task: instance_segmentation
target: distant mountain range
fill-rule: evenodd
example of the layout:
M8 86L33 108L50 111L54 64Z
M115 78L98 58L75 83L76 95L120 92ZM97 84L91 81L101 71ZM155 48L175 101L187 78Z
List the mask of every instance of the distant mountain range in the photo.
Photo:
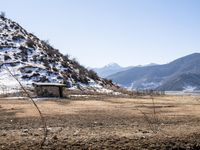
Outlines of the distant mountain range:
M133 67L129 66L131 67L122 67L116 63L111 63L101 68L91 68L101 77L106 78L106 77L116 73L119 72L127 70Z
M135 66L133 66L123 67L116 63L111 63L101 68L92 68L92 70L93 70L101 77L105 78L116 73L131 69L131 68L138 67L145 67L141 65ZM153 66L158 64L152 63L149 64L144 66Z
M108 79L111 79L116 83L124 87L126 87L132 89L153 89L171 91L193 90L200 90L200 53L195 53L175 60L167 64L161 65L155 65L134 67L121 71L118 72L111 75L107 76Z

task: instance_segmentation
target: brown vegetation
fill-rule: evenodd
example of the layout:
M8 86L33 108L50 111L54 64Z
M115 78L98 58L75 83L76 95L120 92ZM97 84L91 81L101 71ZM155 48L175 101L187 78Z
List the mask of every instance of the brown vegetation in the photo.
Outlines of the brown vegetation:
M43 113L46 119L48 127L48 134L44 149L199 149L200 127L199 128L200 120L200 108L199 97L187 96L168 96L154 97L153 101L151 96L145 96L138 98L108 98L99 96L87 97L86 101L84 96L77 99L71 100L70 99L37 101L39 107ZM34 108L33 105L26 100L9 99L0 99L0 149L39 149L39 144L41 140L42 132L42 125L37 112ZM145 117L141 112L145 114L148 120ZM147 124L149 120L151 124Z

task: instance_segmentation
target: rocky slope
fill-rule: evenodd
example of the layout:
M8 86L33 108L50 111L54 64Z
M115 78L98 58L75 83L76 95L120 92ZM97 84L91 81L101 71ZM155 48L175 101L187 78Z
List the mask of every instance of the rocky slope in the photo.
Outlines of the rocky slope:
M100 78L94 71L88 70L79 64L76 60L72 60L66 55L61 54L58 50L54 48L47 42L41 40L34 35L29 33L18 24L0 15L0 58L1 64L0 77L0 81L1 87L15 87L18 85L9 74L5 68L7 67L25 86L29 85L31 86L33 82L43 82L58 83L62 83L66 84L70 88L92 88L98 91L108 91L109 87L115 86L110 81Z

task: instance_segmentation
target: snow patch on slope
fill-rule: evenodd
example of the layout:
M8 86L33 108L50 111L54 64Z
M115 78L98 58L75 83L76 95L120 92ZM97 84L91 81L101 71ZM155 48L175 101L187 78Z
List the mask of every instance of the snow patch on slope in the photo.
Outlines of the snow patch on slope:
M115 85L103 79L98 77L94 72L90 72L75 61L71 60L67 57L63 55L56 49L55 49L46 42L42 41L32 34L23 29L20 25L6 18L0 17L0 61L4 63L0 68L0 82L8 88L19 87L18 83L8 73L5 68L9 69L16 78L26 86L31 86L33 82L54 83L61 83L66 84L69 88L74 89L84 88L93 89L99 92L103 92L107 93L114 92L106 87Z

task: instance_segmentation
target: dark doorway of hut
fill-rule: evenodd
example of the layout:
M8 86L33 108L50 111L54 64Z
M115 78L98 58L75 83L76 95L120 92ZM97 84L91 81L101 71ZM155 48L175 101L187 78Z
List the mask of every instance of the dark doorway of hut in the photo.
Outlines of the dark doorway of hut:
M63 87L59 87L59 94L60 98L63 98Z

